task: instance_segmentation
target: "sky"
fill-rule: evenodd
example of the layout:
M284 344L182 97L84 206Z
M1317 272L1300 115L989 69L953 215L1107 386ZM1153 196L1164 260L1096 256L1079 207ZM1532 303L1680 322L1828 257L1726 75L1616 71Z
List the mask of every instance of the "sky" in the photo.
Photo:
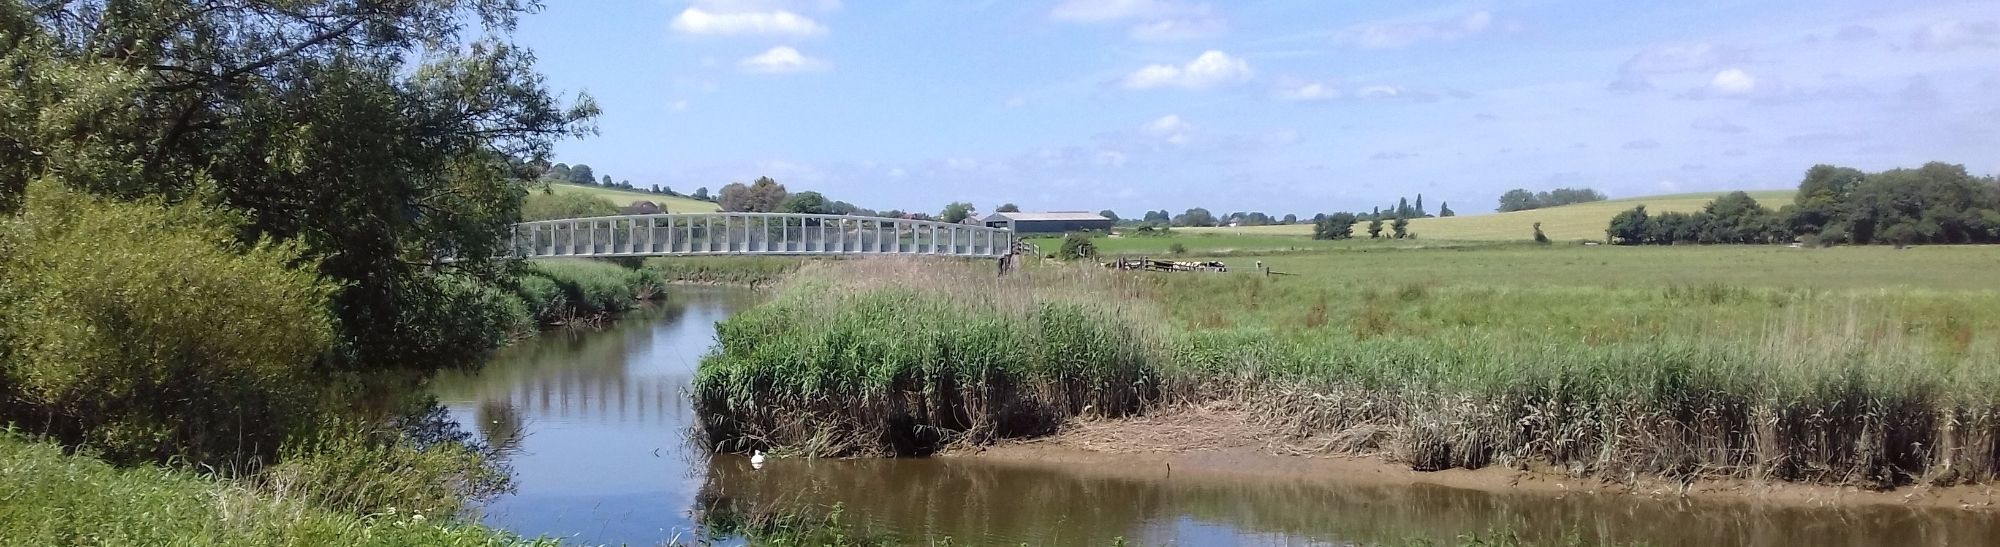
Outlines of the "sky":
M1262 211L1275 215L1367 209L1419 194L1464 214L1492 211L1498 195L1513 188L1591 187L1617 198L1716 190L1790 188L1812 164L1827 163L1876 170L1940 161L1964 164L1977 175L2000 172L2000 1L1865 2L1625 1L1409 2L1405 1L975 0L557 0L522 21L513 39L535 51L549 86L568 97L587 92L603 109L596 136L558 144L555 161L588 164L599 174L685 192L769 176L789 187L876 209L937 210L949 201L971 201L983 212L1010 201L1027 210L1112 210L1133 218L1144 210Z

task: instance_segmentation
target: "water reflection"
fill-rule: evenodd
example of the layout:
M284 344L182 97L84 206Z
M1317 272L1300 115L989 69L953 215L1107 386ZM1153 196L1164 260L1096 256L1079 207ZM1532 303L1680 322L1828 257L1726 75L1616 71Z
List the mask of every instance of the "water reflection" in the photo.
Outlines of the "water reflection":
M1444 540L1465 532L1510 528L1537 539L1573 532L1588 542L1637 539L1659 546L1756 545L1987 545L2000 536L2000 520L1987 513L1883 507L1862 509L1773 509L1721 503L1676 503L1617 496L1500 495L1428 486L1359 486L1326 476L1275 481L1157 472L1146 469L1031 465L958 458L831 461L775 460L759 471L738 455L710 458L683 446L694 417L682 392L714 340L714 323L757 300L747 291L680 288L666 304L643 310L601 331L551 332L503 351L479 374L447 374L432 389L456 419L506 456L516 473L517 492L487 506L484 521L527 535L549 535L588 544L652 544L693 537L697 505L722 504L724 511L841 504L850 523L915 542L949 535L958 545L1102 545L1119 536L1146 545L1397 543L1416 536Z
M1446 541L1466 532L1509 529L1538 541L1556 541L1569 534L1590 543L1643 541L1654 546L1764 546L1987 545L2000 535L2000 520L1987 513L1884 507L1837 509L1780 508L1718 502L1667 502L1624 496L1496 494L1429 485L1363 486L1322 479L1288 480L1162 473L1152 476L1117 467L1063 467L954 458L832 461L778 460L755 472L739 458L717 458L701 491L701 498L746 512L761 504L841 506L848 518L869 530L915 541L949 535L960 545L1014 545L1107 544L1118 536L1142 544L1205 544L1396 543L1415 537Z

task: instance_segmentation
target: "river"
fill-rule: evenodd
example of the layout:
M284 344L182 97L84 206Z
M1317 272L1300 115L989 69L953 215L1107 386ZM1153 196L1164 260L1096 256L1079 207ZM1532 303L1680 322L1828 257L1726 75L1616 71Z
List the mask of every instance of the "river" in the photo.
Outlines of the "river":
M695 537L697 500L776 506L841 507L847 523L917 542L949 536L955 545L1105 545L1120 537L1139 545L1339 545L1423 538L1449 540L1458 534L1506 529L1537 539L1573 535L1588 544L1607 539L1663 546L1758 545L1992 545L2000 541L2000 518L1989 512L1894 507L1798 508L1731 502L1660 501L1627 496L1493 493L1426 485L1343 485L1338 479L1280 480L1203 476L1137 475L1117 470L989 461L976 458L827 460L779 460L755 470L743 456L708 456L685 440L695 417L682 392L714 340L713 324L759 300L740 288L676 288L672 297L599 330L553 331L503 350L477 374L445 374L432 387L455 419L500 451L514 470L517 490L484 506L483 522L529 536L550 536L574 543L652 545Z

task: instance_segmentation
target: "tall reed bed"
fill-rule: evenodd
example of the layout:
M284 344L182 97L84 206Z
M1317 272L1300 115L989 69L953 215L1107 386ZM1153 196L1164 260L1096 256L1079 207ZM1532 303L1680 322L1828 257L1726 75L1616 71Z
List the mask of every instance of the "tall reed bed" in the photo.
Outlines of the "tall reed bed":
M708 433L726 449L805 445L813 453L912 452L898 436L919 438L918 446L1045 433L1076 412L1124 414L1159 404L1233 399L1260 414L1269 435L1327 452L1386 454L1421 469L1543 465L1608 478L1729 476L1878 486L1993 480L2000 459L2000 296L1989 292L1823 291L1705 286L1643 288L1360 285L1242 276L1135 275L1066 268L1030 268L1020 278L936 272L934 265L858 261L803 270L774 303L722 326L721 351L704 364L698 384Z
M1157 389L1154 333L1117 301L1091 297L1091 288L1103 286L1101 276L1068 270L999 279L987 265L900 261L852 261L807 266L769 303L736 316L718 326L719 349L702 362L693 388L705 438L718 449L740 451L781 447L816 455L929 453L951 443L1047 434L1068 418L1081 414L1119 416L1140 410Z

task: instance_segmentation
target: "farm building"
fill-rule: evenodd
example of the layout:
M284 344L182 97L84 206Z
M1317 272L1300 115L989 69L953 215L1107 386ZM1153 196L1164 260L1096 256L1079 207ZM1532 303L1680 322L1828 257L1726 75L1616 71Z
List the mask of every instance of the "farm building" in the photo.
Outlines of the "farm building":
M1113 221L1096 213L1082 212L997 212L982 218L981 223L988 227L1008 228L1018 234L1058 234L1075 231L1110 230L1113 225Z

